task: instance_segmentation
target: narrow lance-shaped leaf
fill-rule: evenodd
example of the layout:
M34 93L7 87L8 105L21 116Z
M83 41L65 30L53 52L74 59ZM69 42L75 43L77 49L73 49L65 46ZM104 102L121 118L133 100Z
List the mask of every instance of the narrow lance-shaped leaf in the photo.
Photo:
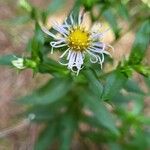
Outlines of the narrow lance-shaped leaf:
M70 80L68 79L60 79L57 78L50 80L47 84L38 90L33 92L33 93L20 99L20 102L25 103L32 104L36 105L34 104L44 104L42 105L52 103L58 100L62 100L63 96L65 96L69 90L70 90L72 86L71 86L72 84Z
M119 93L119 92L124 85L127 80L127 77L122 73L118 70L113 72L106 78L106 80L104 88L104 92L102 98L104 100L108 100L112 98L118 93Z
M129 15L126 5L121 2L117 4L119 5L117 6L118 12L120 16L127 20L129 20Z
M76 24L78 20L78 16L80 11L81 3L83 1L79 0L76 0L74 5L69 14L69 15L73 15L73 17ZM67 22L69 22L69 17L66 19L68 19Z
M19 16L15 17L8 21L8 24L9 22L12 26L15 25L15 26L18 25L22 25L29 22L30 20L31 22L30 17L29 15L22 15L24 16Z
M25 114L28 116L30 114L34 114L36 116L34 120L36 122L41 122L46 121L46 122L54 119L58 117L56 116L62 114L62 112L60 110L65 108L66 104L66 98L63 99L65 100L54 102L56 103L52 103L45 105L34 105L30 108L29 109Z
M101 98L103 90L103 86L100 82L96 76L96 74L90 70L86 71L84 72L86 73L84 73L88 81L89 87L91 91L93 91L94 94L98 96L99 100Z
M11 62L16 59L15 58L14 56L10 54L11 55L6 55L0 56L0 65L5 65L12 66L12 63Z
M95 143L99 144L100 143L106 143L112 141L116 141L116 135L113 135L115 134L108 132L110 131L103 130L99 130L101 131L89 131L82 133L82 135L84 138L88 138L89 139Z
M135 65L134 68L136 71L146 77L150 77L150 66L139 64L137 65Z
M140 63L145 55L146 51L147 51L150 40L150 21L148 20L144 22L143 22L138 31L137 32L135 39L135 40L132 47L130 56L129 61L130 64L135 64L135 65Z
M131 92L141 94L143 95L144 93L136 81L132 79L129 79L126 83L124 87L128 92Z
M44 35L38 23L36 23L35 26L35 34L31 41L30 40L31 44L29 45L30 47L29 46L31 53L31 55L32 59L36 60L38 62L41 58L42 60L42 50L44 43Z
M150 91L150 77L144 77L144 80L149 90ZM149 93L150 93L150 92Z
M138 115L138 114L142 113L144 106L144 98L146 98L142 95L137 94L133 94L132 96L131 94L131 99L135 100L133 101L134 105L133 109L132 110L132 114Z
M70 150L70 148L72 141L74 137L73 137L76 127L76 123L77 123L75 119L71 115L67 114L68 115L64 115L60 123L60 132L59 136L60 142L59 150Z
M50 147L55 137L55 135L56 129L55 124L49 124L49 126L44 129L42 133L41 133L34 146L34 150L48 150Z
M98 120L100 124L111 131L117 135L119 134L119 133L115 125L115 123L112 118L111 114L106 108L103 102L99 102L95 96L91 94L90 95L90 91L83 91L81 97L80 95L80 100L81 100L85 107L89 108L93 113L93 114L97 120Z
M50 15L58 11L62 8L63 8L66 3L66 0L52 0L49 4L47 8L47 9L42 12L42 17L43 23L46 23L47 20L49 15Z
M51 73L52 74L59 73L59 76L61 73L61 75L65 74L66 75L69 71L54 60L53 60L49 58L44 58L42 63L39 64L38 68L40 73Z
M52 0L48 6L48 9L46 10L47 14L51 14L59 10L63 7L66 2L66 0Z
M114 142L110 143L109 142L109 146L110 150L123 150L122 146L118 143L112 143Z

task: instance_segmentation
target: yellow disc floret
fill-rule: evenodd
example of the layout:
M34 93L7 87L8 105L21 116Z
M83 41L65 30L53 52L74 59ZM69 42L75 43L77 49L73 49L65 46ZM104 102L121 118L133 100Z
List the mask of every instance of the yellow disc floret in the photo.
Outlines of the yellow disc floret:
M83 51L89 47L90 43L90 34L82 28L78 27L74 27L76 28L71 29L70 33L67 38L69 47L73 50L78 51Z

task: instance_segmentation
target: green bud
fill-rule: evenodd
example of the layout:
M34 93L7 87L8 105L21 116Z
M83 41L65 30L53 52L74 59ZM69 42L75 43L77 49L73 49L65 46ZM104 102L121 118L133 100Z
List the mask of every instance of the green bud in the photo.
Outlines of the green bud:
M124 73L127 77L131 77L133 72L133 68L130 66L125 66L121 68L121 72Z
M20 0L19 3L20 6L28 12L31 12L32 10L32 8L30 4L25 0Z
M96 1L97 0L83 0L83 4L86 10L91 10L91 9Z
M37 63L34 61L30 59L25 59L24 64L27 68L32 68L33 69L37 68Z

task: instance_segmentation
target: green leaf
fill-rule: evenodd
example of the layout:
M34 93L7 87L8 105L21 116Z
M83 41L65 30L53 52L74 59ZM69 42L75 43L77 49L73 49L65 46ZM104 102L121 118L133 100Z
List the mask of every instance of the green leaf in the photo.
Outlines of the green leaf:
M85 114L82 114L80 118L80 121L89 125L94 128L103 128L103 126L99 123L100 122L96 120L94 116L89 116Z
M38 67L39 67L39 72L42 73L51 73L49 74L59 73L59 75L65 75L69 73L68 69L64 68L65 67L61 65L57 62L49 58L44 58L42 63L40 63Z
M12 63L11 62L16 58L14 56L10 54L11 55L6 55L0 56L0 65L5 65L12 66Z
M71 88L72 83L71 80L67 79L56 78L51 80L47 83L47 84L38 90L33 92L33 93L20 99L20 102L28 104L44 104L42 105L46 104L49 104L59 100L63 100L63 98L68 92Z
M129 14L127 9L125 5L121 2L117 5L119 6L117 7L119 15L124 18L124 19L128 21L129 19Z
M141 113L142 113L142 112L144 108L144 96L142 95L137 94L133 94L129 97L131 97L131 101L132 99L133 101L134 106L132 110L132 114L137 115Z
M122 145L120 145L117 143L109 143L109 146L110 150L123 150L121 146Z
M75 23L77 23L80 10L82 1L80 0L75 0L75 3L69 14L69 15L72 14L74 19ZM69 18L67 18L68 20L69 22Z
M102 98L104 100L108 100L112 98L118 93L119 93L119 92L122 88L127 80L127 77L122 73L118 71L120 70L116 71L115 71L108 75L107 79L106 77L105 87L104 85L104 90Z
M75 0L75 2L72 9L70 11L67 18L67 22L70 23L72 23L70 21L70 17L68 16L72 15L74 22L77 23L78 22L78 18L81 6L82 2L81 0ZM59 1L60 0L58 0L58 1Z
M39 137L36 142L34 148L34 150L48 150L49 149L51 144L52 144L53 141L55 136L56 128L55 124L53 123L54 124L49 124L49 126L43 130L43 131L39 136Z
M135 134L134 138L130 141L129 140L129 144L128 142L129 146L133 147L132 148L132 149L141 150L148 150L150 145L148 143L147 137L148 138L150 137L147 135L146 134L140 126L139 129L138 127L135 131Z
M146 84L149 89L150 92L150 77L144 77L144 80Z
M100 124L104 127L108 129L114 133L114 134L118 135L119 133L115 125L115 123L112 118L111 114L106 108L103 102L99 102L96 97L91 94L90 95L90 91L82 91L82 95L80 97L82 98L80 98L83 104L93 112L93 116L94 115L96 120L99 121Z
M47 9L42 12L42 19L44 23L47 21L49 15L51 15L56 12L63 8L65 6L66 2L66 0L52 0L48 6Z
M77 123L71 115L67 114L68 115L64 115L61 121L60 126L60 132L61 130L59 137L60 139L60 143L59 150L70 150L70 148L73 137L76 127L76 123Z
M132 47L130 56L129 61L130 64L139 64L142 60L145 55L146 52L148 48L149 42L150 38L149 40L150 30L150 21L148 20L144 22L143 22L140 27L138 31L137 32L135 39L135 40Z
M126 83L124 87L128 92L134 92L132 93L142 94L143 96L144 93L136 81L132 79L129 79Z
M120 92L116 94L112 99L113 105L114 103L116 107L117 106L121 108L121 107L125 108L125 107L131 99L129 96L124 95Z
M12 19L7 22L10 23L12 25L21 25L26 23L30 21L30 16L26 15L22 16L19 16Z
M66 97L65 100L61 101L57 101L54 103L49 104L45 105L35 105L30 108L29 109L25 114L27 114L27 116L31 114L34 114L36 116L34 120L32 121L40 122L54 120L56 118L58 118L56 117L61 115L59 114L64 114L61 111L62 108L63 110L66 106Z
M26 49L31 52L31 57L37 64L43 59L42 52L44 44L44 34L41 29L38 23L36 23L35 26L35 32L34 30L35 35L34 36L29 42Z
M115 35L116 39L118 39L120 35L120 28L118 26L117 19L114 13L111 9L108 9L104 11L103 14L104 17L108 22L112 28L113 31Z
M35 34L36 35L34 35L37 41L38 42L42 44L44 44L44 35L43 31L42 31L40 26L39 23L36 22L35 27L35 32L34 30Z
M116 136L113 134L107 131L101 130L99 131L89 131L82 133L82 136L85 138L87 138L91 140L95 143L99 144L100 143L106 143L112 141L116 141Z
M96 95L97 95L99 99L101 98L103 90L103 86L99 81L95 73L90 70L86 71L84 72L86 73L84 73L88 81L89 87L92 92Z
M116 106L121 109L126 110L130 107L128 105L130 101L132 103L134 107L130 110L130 113L132 113L132 115L136 115L140 114L143 110L144 106L144 95L142 94L143 95L136 93L128 93L127 95L127 93L123 95L124 94L120 93L118 94L114 97L113 97L112 101L115 105Z
M47 14L51 14L59 10L66 4L66 0L52 0L48 6L47 11L46 9Z
M139 64L141 65L137 65L133 66L136 71L144 76L149 77L150 77L150 66L146 66Z
M145 116L138 116L138 118L139 122L140 122L145 125L150 125L150 117L143 115Z

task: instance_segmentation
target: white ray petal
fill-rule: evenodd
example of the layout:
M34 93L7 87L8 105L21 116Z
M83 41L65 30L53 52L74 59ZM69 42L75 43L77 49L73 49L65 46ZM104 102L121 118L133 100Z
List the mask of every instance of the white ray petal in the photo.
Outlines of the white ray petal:
M83 59L84 59L81 52L78 52L77 61L78 63L82 65L83 63Z
M69 29L72 27L70 26L72 25L68 24L67 19L67 17L64 22L65 26L63 26Z
M74 20L71 12L69 19L70 17L71 24L74 25Z
M61 38L59 38L52 33L46 28L43 26L41 26L41 28L43 32L57 40L59 39Z
M110 48L111 48L114 53L114 49L113 46L109 45L106 46Z
M70 50L66 59L69 60L71 55L71 50Z
M61 40L56 42L54 41L50 42L50 45L55 48L59 48L67 45L68 44L63 41L65 40Z
M86 51L88 52L91 57L92 55L91 59L90 57L90 61L93 63L96 63L98 60L97 56L95 55L97 54L94 54L88 50ZM95 59L96 60L92 60L92 57Z
M69 33L64 27L63 25L59 26L58 25L54 25L53 28L61 34L65 36L66 37Z
M67 54L67 53L70 49L69 47L66 51L65 49L65 52L59 57L62 58Z
M104 61L104 55L105 54L101 53L102 59L101 58L103 64Z
M68 68L71 69L72 68L75 61L76 53L75 52L71 52L68 64Z
M93 41L92 46L100 47L103 47L103 43L101 42L94 42Z
M99 61L99 62L102 70L102 65L103 63L100 57L100 56L97 55L97 57Z
M89 50L89 51L101 54L102 53L103 53L102 49L98 48L94 48L92 47L87 49Z
M64 66L68 66L68 62L66 63L64 63L59 60L58 62L62 65Z
M103 52L105 49L106 46L103 42L101 47L96 47L98 46L94 47L96 46L90 46L90 48L89 49L94 52L99 53L103 53Z
M67 34L68 32L69 31L65 29L66 25L65 24L61 24L61 25L57 22L53 20L51 21L52 23L54 28L57 28L59 31L59 29L63 30L63 32Z
M81 25L83 21L84 17L84 13L85 15L84 10L83 10L79 13L78 20L78 25Z
M109 28L107 29L103 32L102 33L92 32L91 34L91 38L96 39L103 38L103 37L110 29Z
M51 46L51 54L53 54L54 50L53 46L52 48Z
M83 63L83 59L81 54L79 53L77 53L76 58L75 65L78 70L81 70L81 67Z
M107 51L103 51L103 53L110 56L111 57L113 56Z

